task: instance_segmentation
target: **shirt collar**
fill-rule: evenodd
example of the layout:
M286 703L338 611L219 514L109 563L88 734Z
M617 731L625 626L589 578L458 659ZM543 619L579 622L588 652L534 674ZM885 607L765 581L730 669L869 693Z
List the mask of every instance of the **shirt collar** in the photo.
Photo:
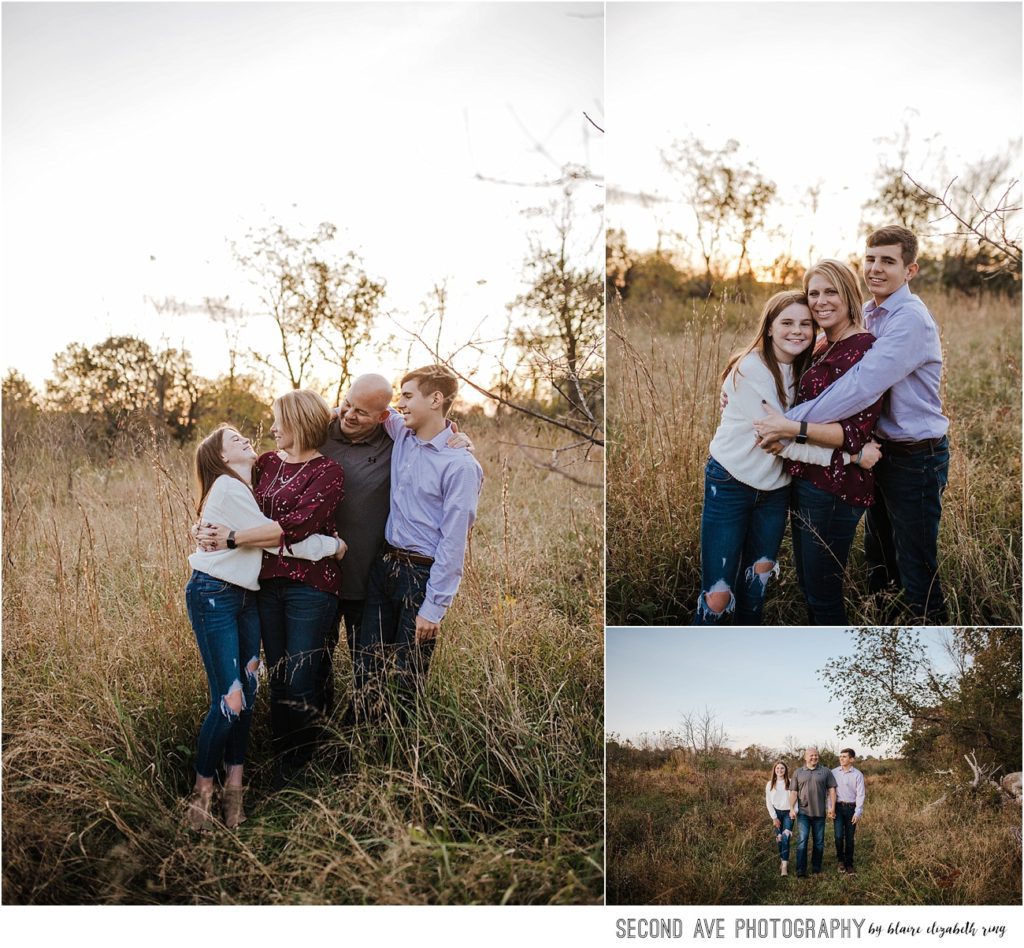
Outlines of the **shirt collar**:
M368 436L356 442L343 431L339 417L335 416L330 423L328 434L329 439L347 444L361 444L376 445L389 437L383 424L379 424Z
M444 448L451 436L451 422L446 419L445 426L434 438L427 441L414 436L417 442L424 445L429 445L433 447L437 450Z
M892 294L881 304L876 304L873 299L869 300L864 307L864 312L865 316L872 315L884 315L893 312L899 305L908 300L912 295L909 283L904 283L901 287Z

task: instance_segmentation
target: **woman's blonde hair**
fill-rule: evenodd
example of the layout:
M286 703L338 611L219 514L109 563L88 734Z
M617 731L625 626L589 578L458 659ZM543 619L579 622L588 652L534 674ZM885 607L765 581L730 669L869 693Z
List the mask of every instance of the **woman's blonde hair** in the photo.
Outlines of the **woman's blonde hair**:
M238 431L232 424L222 422L199 443L196 449L194 468L198 498L196 510L200 516L211 487L218 477L226 475L236 478L251 489L250 485L231 468L223 459L223 443L225 432L229 430Z
M723 384L735 368L736 376L740 375L739 365L746 356L752 352L757 352L773 376L780 404L785 408L792 402L793 391L787 392L779 362L775 355L769 334L774 321L785 309L794 304L798 304L807 307L808 303L806 295L798 290L784 290L776 293L767 300L761 312L757 331L749 343L730 357L721 377ZM794 391L797 380L811 362L813 345L809 344L806 350L798 355L793 362Z
M774 790L779 776L775 773L777 766L782 765L784 769L783 780L785 789L790 789L789 784L789 771L788 766L784 761L778 760L772 766L772 774L771 778L770 789Z
M326 401L317 393L311 390L292 390L279 397L273 404L273 410L282 427L294 438L296 450L303 451L317 449L327 440L329 427L332 416Z
M810 279L817 274L825 277L838 292L848 307L851 323L858 328L864 328L863 303L857 276L846 264L834 259L824 259L817 262L805 272L803 279L804 294L808 292Z

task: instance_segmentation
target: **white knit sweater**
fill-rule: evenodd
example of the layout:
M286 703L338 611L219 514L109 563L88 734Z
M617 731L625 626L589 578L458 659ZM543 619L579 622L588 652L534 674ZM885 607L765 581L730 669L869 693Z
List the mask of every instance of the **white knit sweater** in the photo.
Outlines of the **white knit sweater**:
M728 395L728 402L710 446L710 455L736 479L757 490L772 490L789 484L790 476L784 471L782 458L822 465L830 464L834 450L809 444L788 444L780 456L774 456L757 446L753 421L765 416L762 399L778 412L784 413L787 407L780 404L773 376L757 352L752 352L742 359L725 380L721 389ZM787 392L794 392L792 366L784 363L780 367Z
M263 515L251 490L239 480L228 475L222 475L213 483L202 510L202 520L238 531L270 524L274 522ZM259 590L258 579L261 567L263 549L258 547L238 547L208 553L198 549L187 559L194 569L250 590ZM338 539L317 533L290 546L290 555L300 559L317 560L336 554L338 548ZM265 548L270 552L277 553L277 546Z

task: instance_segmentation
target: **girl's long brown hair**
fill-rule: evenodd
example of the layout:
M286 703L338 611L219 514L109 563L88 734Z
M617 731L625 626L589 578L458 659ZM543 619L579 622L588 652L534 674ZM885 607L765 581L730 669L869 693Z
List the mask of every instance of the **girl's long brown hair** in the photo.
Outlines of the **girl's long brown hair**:
M750 352L757 352L773 376L780 403L784 409L789 406L793 396L798 379L810 364L813 356L813 341L793 362L793 379L794 392L788 392L784 383L780 366L775 354L768 334L775 319L788 307L793 304L808 305L806 294L798 290L785 290L777 293L768 299L762 310L757 331L747 346L734 353L730 357L721 377L723 384L735 368L736 376L741 375L739 364Z
M783 776L785 790L789 790L789 774L788 765L783 761L779 760L772 764L772 774L771 778L770 789L774 790L777 780L778 775L775 772L776 768L780 763L784 768L785 772Z
M201 516L203 507L213 483L222 475L227 475L239 480L251 490L251 486L244 481L235 471L226 464L222 457L224 431L229 430L238 430L228 423L221 423L198 444L195 455L195 477L198 496L197 509L197 516Z

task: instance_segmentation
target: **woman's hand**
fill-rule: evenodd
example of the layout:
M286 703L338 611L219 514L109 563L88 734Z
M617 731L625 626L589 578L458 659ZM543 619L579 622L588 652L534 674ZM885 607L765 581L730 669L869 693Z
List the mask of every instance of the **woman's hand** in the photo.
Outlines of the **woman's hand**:
M197 542L201 550L209 552L227 549L227 538L231 528L226 526L207 523L201 523L196 533Z
M447 447L454 448L463 448L467 450L471 453L475 453L475 448L474 444L467 434L459 431L457 423L452 422L450 426L451 436L447 442Z
M774 826L777 830L781 828L781 820L777 818L776 817L773 821Z
M334 558L339 561L343 559L348 549L346 542L339 537L337 537L339 545L337 552L334 554Z
M771 406L764 400L762 400L763 417L754 421L753 425L759 437L759 444L763 447L767 444L786 438L790 438L799 432L799 423L791 421Z
M871 470L881 457L882 453L880 445L876 441L871 440L862 448L859 458L857 462L858 466L865 470Z

